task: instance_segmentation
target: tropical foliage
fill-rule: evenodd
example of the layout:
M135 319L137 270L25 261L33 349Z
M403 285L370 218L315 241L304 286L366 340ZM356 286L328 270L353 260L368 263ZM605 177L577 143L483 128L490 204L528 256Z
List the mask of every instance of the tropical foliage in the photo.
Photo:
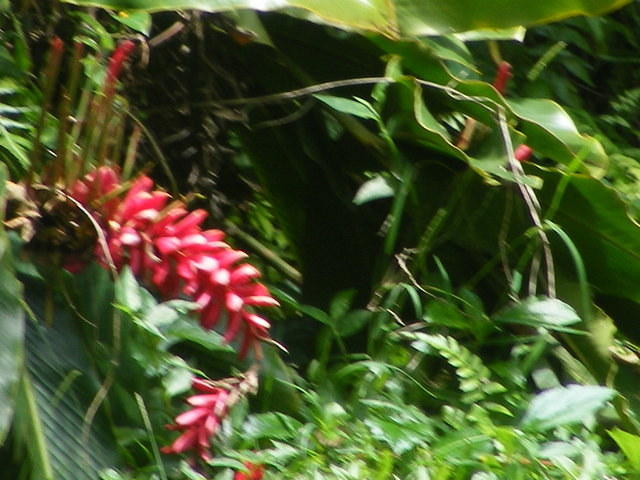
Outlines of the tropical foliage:
M638 139L640 8L626 1L501 2L335 1L84 0L39 2L0 2L0 198L3 226L0 236L0 461L8 479L208 479L619 479L640 476L639 335L633 325L640 310L640 176Z

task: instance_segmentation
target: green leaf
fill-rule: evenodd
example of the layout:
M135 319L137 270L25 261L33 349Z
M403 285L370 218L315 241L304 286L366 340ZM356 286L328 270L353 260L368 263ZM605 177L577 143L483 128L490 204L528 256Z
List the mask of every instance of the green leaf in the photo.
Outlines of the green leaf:
M536 431L544 431L558 427L582 422L587 420L613 398L616 392L609 388L598 386L571 385L567 387L559 387L548 390L536 396L530 404L522 421L522 427Z
M394 190L391 186L386 178L380 175L378 175L367 181L361 185L353 199L353 203L357 205L361 205L375 200L392 197L394 194Z
M496 322L505 323L513 323L547 328L551 330L567 331L566 326L581 322L580 318L572 307L561 301L555 298L535 297L531 297L498 314L493 318Z
M360 331L371 319L374 312L367 310L362 309L358 310L355 310L348 313L337 320L335 325L336 333L341 337L348 337Z
M98 472L116 464L116 444L108 425L104 410L97 410L89 425L85 416L89 407L101 385L90 360L75 320L59 304L55 304L53 323L49 328L40 323L29 322L26 334L26 356L28 369L24 376L22 392L23 400L16 412L16 439L26 447L30 458L35 459L36 470L33 479L63 479L92 480L98 477ZM37 317L43 318L42 306L45 293L44 287L30 282L28 286L29 305Z
M17 383L23 363L24 347L24 311L21 304L22 295L22 285L15 277L9 240L2 226L5 205L4 202L7 177L7 170L5 164L0 164L0 333L0 385L0 444L2 444L12 420Z
M624 431L617 428L608 431L609 434L620 448L628 459L631 464L636 471L640 471L640 436L635 435Z
M242 436L246 440L273 439L286 440L294 437L298 430L303 426L300 422L286 415L279 413L264 413L260 414L251 415L244 424Z
M198 345L212 352L218 351L223 352L232 352L234 348L224 342L222 336L213 330L206 330L194 322L183 319L179 319L171 323L167 329L162 332L167 340L160 346L166 350L172 345L181 341L187 341Z
M347 314L352 304L357 293L356 289L347 289L339 292L332 298L331 303L329 307L329 314L334 322L337 318Z
M569 163L576 154L584 155L584 161L588 164L600 168L606 165L607 157L601 144L595 139L580 134L571 118L561 106L548 99L514 99L508 101L510 108L523 122L521 130L527 137L527 144L537 152L563 163Z
M383 401L371 400L365 400L361 402L370 409L371 413L364 421L374 437L384 442L392 449L395 454L400 455L419 445L423 445L429 440L433 438L433 431L432 422L416 407L409 405L398 405Z
M151 28L151 17L148 12L140 11L127 12L125 11L121 11L117 13L112 13L112 17L124 25L125 25L133 30L143 34L143 35L148 36Z
M417 0L372 0L365 2L358 0L65 0L69 3L121 10L140 10L149 11L195 9L212 12L217 12L241 9L254 9L262 11L283 10L288 14L348 29L371 31L392 37L399 35L416 36L435 35L473 30L502 29L550 22L577 15L597 15L628 4L632 0L569 0L531 3L526 0L489 0L479 3L475 0L459 0L455 2L428 2Z
M546 23L577 15L596 15L627 4L631 0L572 0L531 2L526 0L491 0L480 2L473 0L457 0L456 2L408 0L395 0L395 5L401 30L405 35L420 36L475 30L500 29Z
M474 30L454 35L462 41L475 41L498 40L515 40L521 42L524 40L526 29L521 26L512 27L503 29L486 29Z
M230 468L237 471L245 471L246 467L243 462L232 458L226 457L217 457L207 461L207 464L211 466L220 468L225 467Z
M296 305L297 310L301 313L319 322L329 326L333 326L333 321L329 315L319 308L308 305Z
M346 98L338 97L334 96L317 94L313 97L337 111L355 116L360 118L378 120L379 116L373 107L363 100L353 100Z
M624 297L636 302L640 301L640 290L636 287L640 282L640 227L629 215L628 207L614 189L606 186L597 180L579 175L572 175L554 219L571 238L584 260L589 282L595 286L599 292L618 297ZM545 192L548 196L554 191L556 178L545 175Z
M115 283L115 298L117 303L129 312L136 312L140 311L143 305L142 294L141 289L130 268L127 267L122 270Z

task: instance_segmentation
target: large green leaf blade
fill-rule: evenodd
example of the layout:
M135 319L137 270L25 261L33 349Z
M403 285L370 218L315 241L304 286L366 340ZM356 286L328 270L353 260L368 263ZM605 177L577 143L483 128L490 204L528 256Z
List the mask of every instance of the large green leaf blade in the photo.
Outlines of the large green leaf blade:
M400 35L410 37L479 30L497 30L514 27L546 23L577 15L598 15L628 4L632 0L564 0L532 3L525 0L488 0L481 2L474 0L459 0L455 2L407 0L388 1L384 0L161 0L65 0L73 4L121 10L138 10L151 11L192 9L213 12L247 9L266 11L280 10L292 15L348 29L371 31L394 37Z
M129 10L158 11L192 9L210 12L219 12L243 9L250 9L262 11L284 10L289 14L348 29L364 30L376 32L392 36L396 30L392 4L385 0L371 0L364 2L357 0L181 0L66 0L70 3L86 6L92 6L120 10Z
M532 2L525 0L495 0L479 2L475 0L459 0L455 2L438 1L396 0L395 3L401 31L404 35L413 36L435 35L475 30L499 29L547 23L578 15L599 15L630 3L630 0L565 0Z
M620 196L615 191L598 180L580 175L573 175L554 219L566 232L574 242L585 262L589 282L595 286L598 292L635 301L640 301L640 292L637 287L640 282L640 270L637 265L640 258L640 227L629 215L628 207ZM549 188L545 193L550 194L553 189L553 182L546 174L545 182L549 182Z
M21 394L24 398L16 412L16 441L25 446L34 469L31 478L92 480L99 477L99 472L117 463L116 446L107 418L101 408L89 414L96 392L105 388L92 367L92 362L75 319L59 304L55 302L51 327L33 321L27 325L25 337L26 367ZM27 284L27 300L36 318L44 318L45 287L30 280Z

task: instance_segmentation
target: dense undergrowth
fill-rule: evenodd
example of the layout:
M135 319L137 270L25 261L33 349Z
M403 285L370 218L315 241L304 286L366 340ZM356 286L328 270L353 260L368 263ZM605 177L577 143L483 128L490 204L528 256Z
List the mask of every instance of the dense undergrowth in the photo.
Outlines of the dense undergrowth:
M575 17L547 24L579 10L544 4L503 11L493 2L467 13L464 1L451 10L407 0L377 4L285 2L292 9L260 12L251 0L223 8L207 2L180 4L205 10L176 11L168 0L145 0L132 5L123 0L76 2L0 2L0 193L4 222L0 243L0 423L2 478L131 480L172 479L629 479L640 478L640 398L638 392L640 286L640 205L638 52L640 11L635 2L605 16ZM617 4L602 0L583 13L600 14Z

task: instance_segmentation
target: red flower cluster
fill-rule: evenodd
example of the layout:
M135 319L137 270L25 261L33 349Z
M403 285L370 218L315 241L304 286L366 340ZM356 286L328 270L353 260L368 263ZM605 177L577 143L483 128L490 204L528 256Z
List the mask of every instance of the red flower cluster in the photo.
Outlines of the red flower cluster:
M228 412L230 391L223 388L214 386L206 380L195 378L192 382L192 387L204 394L193 395L186 400L193 408L177 416L174 424L166 427L170 429L184 431L171 445L161 449L161 453L176 454L189 450L194 450L205 461L211 459L209 440L216 433L222 421Z
M174 298L182 294L194 299L199 306L200 322L203 328L210 329L217 324L222 317L226 318L225 341L232 341L241 334L240 356L244 357L251 347L260 356L260 340L268 338L269 321L252 311L252 307L277 306L278 302L273 298L265 286L255 281L261 274L254 266L238 262L248 256L244 252L232 249L224 240L224 233L219 230L202 230L201 226L207 215L205 211L200 209L189 212L183 203L178 201L169 203L170 194L157 190L152 191L153 181L147 176L139 176L127 191L121 183L118 172L112 168L103 166L91 172L74 184L70 190L70 195L89 210L103 229L108 249L98 244L96 253L102 264L109 265L112 261L117 270L128 264L135 275L154 287L166 298Z

